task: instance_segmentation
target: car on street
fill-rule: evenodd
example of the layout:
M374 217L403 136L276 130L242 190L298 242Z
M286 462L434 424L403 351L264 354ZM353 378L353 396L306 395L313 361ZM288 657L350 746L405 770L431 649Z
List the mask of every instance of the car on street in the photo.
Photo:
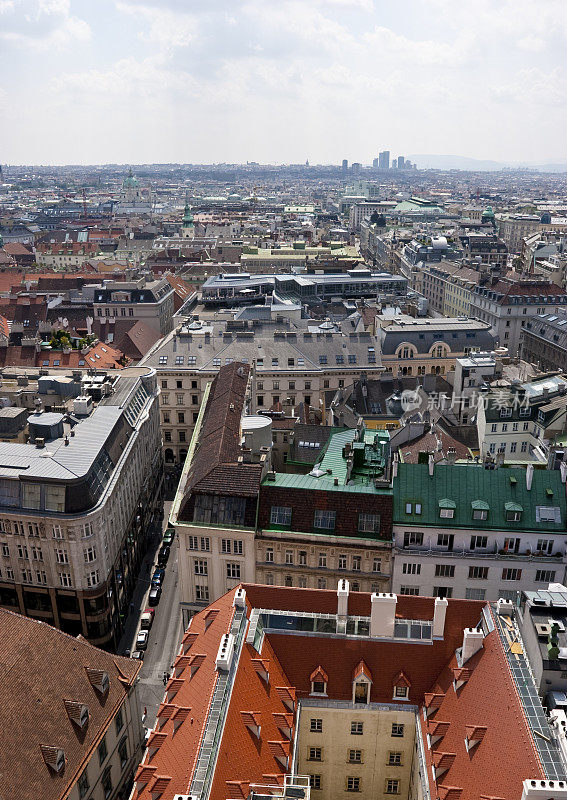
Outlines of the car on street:
M149 606L157 606L159 602L161 596L162 590L160 586L153 586L149 593L148 602Z
M167 563L170 553L170 547L164 544L160 550L158 556L158 566L165 567Z
M162 583L165 576L165 569L157 567L152 576L151 582L152 586L161 586Z
M146 650L148 643L149 634L147 630L140 630L137 635L136 640L136 649L141 650Z
M175 536L175 529L173 528L168 528L163 536L162 545L172 546L171 545Z
M144 650L136 650L131 654L131 658L141 660L145 659L144 658Z
M149 630L153 622L155 611L150 608L146 608L142 614L140 618L140 625L141 629Z

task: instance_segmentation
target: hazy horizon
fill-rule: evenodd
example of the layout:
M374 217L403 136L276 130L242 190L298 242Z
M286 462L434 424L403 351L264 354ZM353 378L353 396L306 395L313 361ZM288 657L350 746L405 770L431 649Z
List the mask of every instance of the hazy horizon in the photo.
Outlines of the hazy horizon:
M567 5L563 0L475 0L401 0L395 4L374 0L224 0L215 3L193 0L99 0L0 0L0 99L5 113L0 162L17 165L192 164L292 163L337 164L344 158L369 164L382 148L411 157L412 153L446 155L507 163L545 164L564 161L563 129L567 120L567 75L566 71Z

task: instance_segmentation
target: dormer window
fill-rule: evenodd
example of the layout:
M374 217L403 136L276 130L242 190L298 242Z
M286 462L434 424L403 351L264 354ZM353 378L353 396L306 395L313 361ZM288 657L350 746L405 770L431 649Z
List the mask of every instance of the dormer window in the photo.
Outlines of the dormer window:
M442 519L450 519L454 518L455 508L456 510L456 504L453 500L446 498L439 500L439 517Z
M409 700L409 690L411 685L409 680L403 671L400 671L395 677L393 681L394 690L393 691L393 699L398 701L401 700Z
M521 521L522 514L523 510L522 506L516 503L511 502L507 502L505 505L505 517L507 522L517 522Z
M372 677L370 671L364 662L365 661L361 661L354 671L353 678L353 704L368 704L370 701L370 693L372 682Z
M485 501L479 500L475 500L471 503L472 511L472 516L473 520L480 520L482 521L487 520L488 516L489 506Z
M311 695L318 695L327 696L327 690L328 676L321 666L318 666L314 672L310 675L311 687Z

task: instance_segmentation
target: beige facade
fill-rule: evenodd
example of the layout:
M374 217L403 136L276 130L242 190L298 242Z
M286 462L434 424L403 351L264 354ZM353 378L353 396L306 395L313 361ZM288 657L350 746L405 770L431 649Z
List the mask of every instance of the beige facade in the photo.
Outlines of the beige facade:
M96 749L91 752L90 757L68 795L68 800L113 800L123 796L123 791L128 785L143 754L143 729L139 705L137 683L109 721L105 730L101 731Z
M419 775L415 745L416 724L415 711L398 706L382 706L320 700L314 698L301 702L296 747L297 774L310 776L312 800L345 800L353 793L375 800L387 800L393 796L416 799L421 788L421 780L415 780L414 771Z

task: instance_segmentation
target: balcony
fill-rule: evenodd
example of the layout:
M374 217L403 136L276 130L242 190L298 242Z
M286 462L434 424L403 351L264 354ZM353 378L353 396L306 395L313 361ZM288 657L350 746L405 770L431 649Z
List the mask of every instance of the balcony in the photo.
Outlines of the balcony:
M567 563L567 552L561 549L555 554L548 554L539 555L527 550L515 553L502 552L502 550L489 550L457 548L450 550L441 547L419 546L414 545L407 547L395 547L395 554L422 556L426 555L438 558L467 558L499 561L503 560L516 561L529 561L545 563Z

